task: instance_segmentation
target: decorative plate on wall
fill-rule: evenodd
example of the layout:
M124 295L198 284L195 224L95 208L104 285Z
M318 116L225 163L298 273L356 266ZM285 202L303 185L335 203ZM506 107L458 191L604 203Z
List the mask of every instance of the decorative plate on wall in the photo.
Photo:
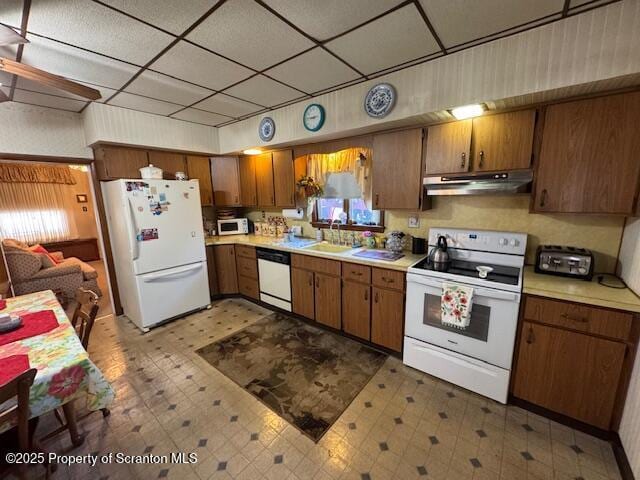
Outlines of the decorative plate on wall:
M306 107L303 116L303 123L305 128L310 131L315 132L321 129L324 123L325 119L325 110L323 106L319 104L311 104Z
M265 117L260 122L258 131L260 139L266 142L270 141L273 137L275 133L275 124L274 120L270 117Z
M392 110L395 105L396 99L396 93L395 89L391 84L385 83L374 85L368 92L364 101L364 109L368 115L374 118L381 118L387 115Z

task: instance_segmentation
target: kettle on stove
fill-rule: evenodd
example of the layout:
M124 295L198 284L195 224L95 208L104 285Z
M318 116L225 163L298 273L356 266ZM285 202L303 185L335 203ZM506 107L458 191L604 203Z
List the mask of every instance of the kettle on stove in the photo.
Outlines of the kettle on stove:
M446 237L442 235L438 237L436 245L431 251L429 255L429 262L432 266L434 271L447 271L449 267L450 263L450 256L447 250L448 247Z

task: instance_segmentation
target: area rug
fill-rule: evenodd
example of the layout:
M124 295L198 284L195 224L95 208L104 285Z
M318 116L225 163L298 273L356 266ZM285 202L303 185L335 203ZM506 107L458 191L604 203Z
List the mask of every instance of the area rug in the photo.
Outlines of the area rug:
M310 325L280 313L275 313L224 339L201 348L197 352L209 363L260 400L280 416L317 442L348 406L386 360L387 355L347 338Z

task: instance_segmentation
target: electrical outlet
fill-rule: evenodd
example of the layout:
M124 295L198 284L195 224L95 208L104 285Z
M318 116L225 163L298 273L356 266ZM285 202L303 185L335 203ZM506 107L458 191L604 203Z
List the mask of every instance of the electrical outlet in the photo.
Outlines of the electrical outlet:
M419 228L420 221L419 220L419 216L417 215L410 215L408 218L408 227L411 228Z

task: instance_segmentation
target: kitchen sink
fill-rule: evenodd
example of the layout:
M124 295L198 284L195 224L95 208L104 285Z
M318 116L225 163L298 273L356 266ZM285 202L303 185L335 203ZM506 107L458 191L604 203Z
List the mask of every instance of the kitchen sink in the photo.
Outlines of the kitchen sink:
M318 243L303 248L306 250L310 250L329 253L342 253L347 251L352 250L352 247L346 246L336 245L328 243Z

